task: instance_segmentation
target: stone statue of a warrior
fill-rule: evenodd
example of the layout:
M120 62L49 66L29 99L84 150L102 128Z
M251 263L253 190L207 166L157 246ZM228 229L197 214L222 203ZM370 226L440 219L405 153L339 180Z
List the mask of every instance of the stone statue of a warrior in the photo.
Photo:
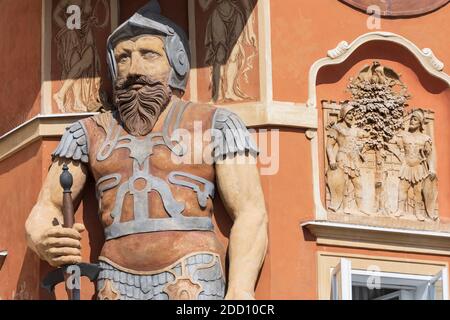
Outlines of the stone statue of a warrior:
M403 152L403 159L399 174L399 190L398 209L394 216L400 217L415 218L423 222L427 217L418 209L423 202L428 219L437 220L438 217L435 211L435 204L437 200L437 179L432 150L433 146L431 137L424 132L425 122L425 115L423 109L416 109L410 113L408 130L399 134L394 140ZM408 194L411 188L414 194L412 199L413 209L413 214L409 214Z
M43 259L54 267L81 262L80 241L84 225L75 224L73 228L64 228L60 225L54 226L56 219L61 224L62 190L58 181L62 166L67 163L74 180L72 191L75 199L79 198L89 174L95 179L99 213L106 239L99 260L101 270L97 282L98 299L254 299L255 284L267 249L267 216L258 172L254 160L258 152L247 129L241 119L233 113L222 109L180 100L186 87L190 68L189 46L184 32L175 24L161 15L157 1L152 1L117 29L108 40L108 62L114 83L113 110L77 122L68 128L53 155L54 160L38 200L26 223L29 246ZM234 220L229 243L229 271L227 280L224 271L226 251L218 240L212 221L215 187L217 187L225 207ZM201 139L187 138L195 136L200 129ZM202 160L192 155L200 153Z
M331 196L331 202L328 208L334 212L343 207L344 213L351 214L349 195L347 194L348 184L352 183L354 191L354 198L358 209L362 214L367 214L362 207L362 185L360 179L361 176L359 167L361 162L361 147L357 140L368 136L367 133L362 129L355 126L354 111L354 107L349 104L345 104L341 109L338 123L332 125L327 132L327 155L329 163L329 169L327 173L327 184L329 188Z

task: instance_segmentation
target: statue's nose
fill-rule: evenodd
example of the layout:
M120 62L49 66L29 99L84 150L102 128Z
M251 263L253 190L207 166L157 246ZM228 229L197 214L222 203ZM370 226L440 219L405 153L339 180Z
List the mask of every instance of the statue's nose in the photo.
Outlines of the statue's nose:
M129 76L139 76L144 75L144 73L142 61L142 57L140 57L140 55L136 53L133 53L131 57L131 63L129 71Z

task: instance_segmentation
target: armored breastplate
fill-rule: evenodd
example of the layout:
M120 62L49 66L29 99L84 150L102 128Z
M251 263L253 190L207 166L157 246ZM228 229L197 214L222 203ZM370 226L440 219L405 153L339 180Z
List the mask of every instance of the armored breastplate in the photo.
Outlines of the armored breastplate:
M211 140L215 140L212 158L216 160L232 154L247 152L257 153L249 133L240 119L234 114L222 109L215 109L208 106L191 105L180 101L170 108L165 118L161 117L150 134L145 137L136 137L128 134L111 114L105 114L79 122L69 128L53 156L75 159L72 156L82 153L81 162L88 163L95 180L100 216L105 229L106 241L132 234L165 231L213 231L211 216L213 211L212 202L214 195L214 162L194 164L178 161L185 156L188 149L173 134L178 128L193 134L194 123L201 123L203 128L201 133L213 128ZM210 141L203 139L204 149ZM191 150L197 147L192 140Z
M425 147L426 143L431 143L431 138L428 136L420 133L414 134L406 132L403 137L403 143L406 163L411 166L417 165L421 163L426 160Z
M347 128L341 125L338 125L333 128L339 133L339 135L337 139L339 144L339 152L351 154L356 153L358 152L360 143L358 139L358 130L355 128Z

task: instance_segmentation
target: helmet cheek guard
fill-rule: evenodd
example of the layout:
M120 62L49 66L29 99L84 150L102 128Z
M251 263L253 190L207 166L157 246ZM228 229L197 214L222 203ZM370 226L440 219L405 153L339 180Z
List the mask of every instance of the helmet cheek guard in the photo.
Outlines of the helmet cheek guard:
M186 87L189 74L190 66L189 56L184 47L183 43L178 35L175 34L171 36L167 36L165 40L165 47L169 62L172 68L172 71L169 77L169 85L174 88L184 91Z

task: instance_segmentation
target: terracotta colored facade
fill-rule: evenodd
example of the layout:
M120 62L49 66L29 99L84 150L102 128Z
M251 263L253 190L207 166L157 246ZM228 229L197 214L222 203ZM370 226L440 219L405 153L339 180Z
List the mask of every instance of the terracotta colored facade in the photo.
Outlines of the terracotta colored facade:
M319 254L324 253L395 259L450 264L450 251L445 249L450 239L443 237L440 251L433 247L419 251L344 244L318 243L316 235L300 225L305 222L318 220L315 197L325 201L325 163L322 100L347 100L350 96L345 90L349 79L375 60L399 72L412 95L409 106L427 108L435 112L434 136L439 182L438 204L441 223L450 223L450 127L450 93L449 84L429 72L411 50L395 42L374 40L363 44L341 63L325 66L318 71L316 89L317 118L308 125L283 124L282 120L261 122L255 121L258 130L279 129L279 167L275 174L261 176L269 218L269 249L256 289L256 299L318 299L322 281L319 277ZM1 68L4 80L0 86L0 104L3 116L0 120L0 136L15 128L17 132L0 137L0 251L7 250L8 255L0 272L0 299L53 299L38 286L39 282L51 267L40 261L26 246L24 223L37 198L51 160L50 154L56 146L65 123L71 122L46 111L56 109L49 106L55 84L53 69L47 65L45 44L51 43L53 34L45 34L45 13L52 1L21 0L1 2L0 7L0 33L3 39L0 44ZM435 56L447 66L450 62L448 41L450 6L445 5L430 13L398 19L381 19L381 29L368 29L368 15L337 0L309 1L287 0L257 0L252 8L258 43L257 54L247 75L248 83L243 76L239 78L240 88L252 97L239 102L227 101L217 103L238 111L256 104L267 105L266 97L272 96L272 102L293 103L292 108L304 108L310 96L310 69L316 61L327 56L328 51L345 39L348 43L369 32L390 32L405 38L420 48L431 48ZM192 39L193 32L200 41L196 43L194 70L185 98L207 102L211 95L210 82L210 66L204 64L203 40L208 11L202 11L196 1L160 0L163 13L184 28ZM91 180L77 213L77 219L88 227L83 236L83 259L94 263L102 246L103 236L98 219L94 187ZM117 21L111 20L111 25L127 20L146 0L123 1L109 1L117 16ZM219 200L215 199L217 214L215 218L221 240L226 245L232 223ZM83 280L83 299L94 298L94 287ZM106 38L96 38L100 58L104 65ZM39 114L53 116L52 120L34 119L23 128L18 127ZM318 156L312 147L311 132L317 132ZM252 47L243 42L244 60L252 55ZM55 298L65 299L64 289L59 286ZM50 94L44 92L49 81L44 74L51 74ZM102 70L106 92L110 84ZM192 11L199 24L192 26ZM320 196L315 189L315 178L319 184ZM318 178L314 172L315 165L318 169ZM25 143L31 137L31 143Z

